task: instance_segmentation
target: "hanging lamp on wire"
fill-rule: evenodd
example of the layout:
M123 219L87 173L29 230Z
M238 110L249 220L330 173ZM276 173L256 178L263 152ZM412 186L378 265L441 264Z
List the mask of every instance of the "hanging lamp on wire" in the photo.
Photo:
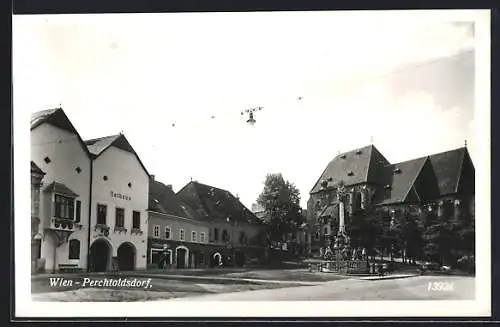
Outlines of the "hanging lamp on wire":
M263 109L263 107L256 107L254 108L248 109L244 111L241 112L241 115L244 115L244 113L248 113L249 117L247 121L246 122L253 127L256 122L255 118L254 117L254 112L259 111Z

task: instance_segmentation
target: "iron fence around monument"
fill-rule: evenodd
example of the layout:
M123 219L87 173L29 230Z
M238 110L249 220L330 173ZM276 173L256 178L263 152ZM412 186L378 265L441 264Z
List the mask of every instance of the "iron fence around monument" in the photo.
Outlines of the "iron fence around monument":
M341 260L337 261L327 260L320 260L312 263L310 270L316 270L326 272L332 272L349 274L352 273L370 273L370 266L368 260Z

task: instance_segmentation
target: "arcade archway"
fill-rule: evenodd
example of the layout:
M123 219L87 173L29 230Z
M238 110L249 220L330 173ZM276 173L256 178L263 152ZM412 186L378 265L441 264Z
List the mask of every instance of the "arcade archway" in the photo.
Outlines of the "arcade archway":
M89 251L89 260L90 270L96 272L102 272L107 271L110 264L112 250L112 246L107 240L101 239L96 239L92 244Z
M117 251L118 263L119 270L125 271L129 271L134 270L135 266L136 249L134 245L128 242L126 242L121 244Z
M187 247L183 246L180 246L176 248L176 264L177 268L187 268L189 263L189 251Z

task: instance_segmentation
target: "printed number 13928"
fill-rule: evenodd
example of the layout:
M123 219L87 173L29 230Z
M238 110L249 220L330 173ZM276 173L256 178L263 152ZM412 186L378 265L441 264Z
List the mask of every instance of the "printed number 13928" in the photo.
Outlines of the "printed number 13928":
M453 283L445 282L429 282L428 285L427 290L430 291L453 291L454 287Z

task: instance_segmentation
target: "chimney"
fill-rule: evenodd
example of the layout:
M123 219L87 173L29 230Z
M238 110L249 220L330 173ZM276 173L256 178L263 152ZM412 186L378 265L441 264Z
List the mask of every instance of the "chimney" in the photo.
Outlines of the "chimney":
M166 185L167 188L171 190L173 190L172 184L170 184Z
M150 175L151 179L154 180L155 180L155 175Z

